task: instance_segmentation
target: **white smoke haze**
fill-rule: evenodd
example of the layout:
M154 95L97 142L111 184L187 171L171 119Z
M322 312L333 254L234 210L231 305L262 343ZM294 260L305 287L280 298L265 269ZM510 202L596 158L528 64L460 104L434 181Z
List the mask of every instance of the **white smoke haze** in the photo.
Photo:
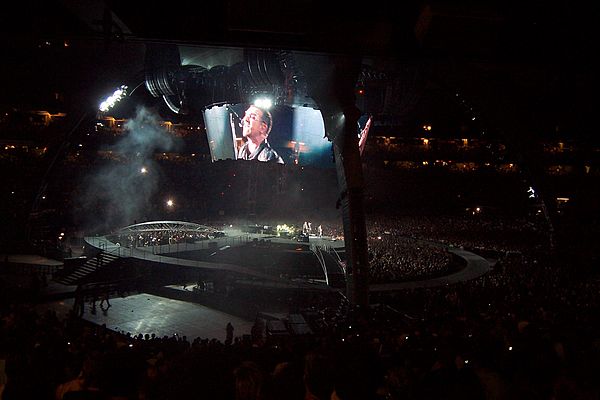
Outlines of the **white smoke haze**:
M127 226L136 222L142 222L153 215L156 208L156 195L159 189L162 176L159 165L155 160L155 154L174 150L179 142L159 124L159 117L145 108L138 108L135 117L129 120L124 127L124 133L118 142L109 149L123 161L109 161L107 165L101 167L88 178L83 200L87 229L96 233L107 233L117 228ZM147 173L141 173L143 167L147 168Z

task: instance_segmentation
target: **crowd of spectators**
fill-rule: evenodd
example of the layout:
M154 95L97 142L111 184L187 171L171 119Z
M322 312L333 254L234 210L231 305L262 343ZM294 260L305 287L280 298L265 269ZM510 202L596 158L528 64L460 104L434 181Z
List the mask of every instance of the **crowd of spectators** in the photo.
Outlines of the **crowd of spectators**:
M549 245L549 232L544 220L540 218L514 217L502 216L482 212L478 213L465 213L453 215L416 215L388 216L383 217L367 216L367 223L369 234L373 237L389 235L397 237L406 237L440 243L458 248L492 250L500 253L522 251L529 251L533 249L541 249Z
M193 232L182 230L172 230L166 231L155 230L133 234L116 236L114 240L122 246L131 247L155 246L162 245L184 243L193 243L200 241L208 240L220 234L216 232Z
M369 273L371 283L385 283L409 280L418 280L441 275L448 272L452 258L446 249L424 242L420 242L399 236L394 236L390 234L369 239Z
M500 256L513 253L528 253L533 250L538 251L549 247L549 236L545 221L534 218L500 216L480 212L451 215L388 215L384 217L369 214L366 218L369 261L369 275L371 283L385 283L428 279L452 272L456 266L453 263L454 259L448 249L455 248L469 250L491 259L496 259ZM343 228L340 221L322 218L316 221L323 226L323 237L343 240Z
M600 365L600 331L598 303L600 280L593 276L581 276L574 265L545 252L531 252L527 254L510 253L502 255L491 272L475 280L433 288L408 289L371 295L369 311L352 309L343 300L336 304L294 304L295 309L313 313L313 334L301 336L268 337L253 329L253 335L236 337L227 344L213 338L160 337L150 334L116 332L87 322L72 315L63 320L40 306L25 304L2 307L0 331L0 355L5 365L3 400L32 398L161 399L201 398L221 399L328 398L354 399L599 399L600 387L594 373ZM69 390L86 392L76 394L65 394Z
M226 344L214 338L158 337L151 334L117 332L88 323L74 314L62 320L39 304L3 304L1 309L0 344L2 399L170 399L193 398L230 399L332 399L599 399L600 387L593 374L600 365L600 326L598 304L600 281L596 275L582 272L571 258L559 257L547 247L547 235L540 221L501 217L482 213L446 216L367 216L367 238L370 251L370 282L390 282L445 272L448 267L446 246L460 247L474 251L493 250L497 262L489 273L474 280L441 287L404 289L388 293L371 293L369 310L354 310L342 301L335 305L315 303L293 304L293 309L311 313L312 335L276 337L257 334L235 338ZM310 216L313 223L322 225L324 237L343 236L341 222Z
M408 280L417 280L440 276L451 272L453 267L453 258L448 251L449 248L459 248L473 251L486 257L495 259L499 256L512 253L527 253L533 250L547 248L549 244L548 233L542 222L524 218L510 218L479 214L465 214L449 216L389 216L383 217L367 216L367 223L369 258L369 275L372 283L384 283Z

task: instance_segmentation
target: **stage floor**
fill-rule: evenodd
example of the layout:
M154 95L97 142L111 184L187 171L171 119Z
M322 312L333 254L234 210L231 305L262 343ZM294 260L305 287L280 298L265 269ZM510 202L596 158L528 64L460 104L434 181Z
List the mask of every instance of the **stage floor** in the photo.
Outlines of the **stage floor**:
M234 327L234 336L241 336L250 333L254 321L248 321L240 318L199 304L180 301L144 293L122 298L118 297L110 299L111 307L104 313L100 308L98 303L95 314L92 314L90 302L85 304L84 319L99 325L105 324L109 329L134 335L141 334L155 334L160 337L171 336L176 333L180 336L187 336L188 341L192 342L197 336L203 339L215 339L225 342L227 322L231 322ZM51 309L55 311L60 318L66 316L73 305L73 299L67 299L39 305L39 310Z

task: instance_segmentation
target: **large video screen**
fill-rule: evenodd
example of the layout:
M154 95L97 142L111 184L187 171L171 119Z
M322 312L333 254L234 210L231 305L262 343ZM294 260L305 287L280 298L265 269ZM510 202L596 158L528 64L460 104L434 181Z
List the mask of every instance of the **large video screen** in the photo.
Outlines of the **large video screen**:
M310 107L281 105L269 107L254 103L225 104L211 105L204 110L204 118L212 161L232 159L237 160L255 160L290 165L303 165L319 167L334 167L332 143L326 138L323 117L321 111ZM370 118L362 117L357 128L361 153L370 127Z
M204 121L210 153L213 162L221 160L253 160L290 165L329 167L335 166L332 145L326 128L322 109L332 109L332 103L338 102L331 93L334 70L328 57L321 55L268 49L190 48L171 45L157 44L146 47L146 88L155 97L162 97L170 110L175 113L192 118L201 114ZM362 153L370 122L361 117L356 126L357 137L362 138L359 144ZM340 126L329 126L327 129L337 130ZM364 84L362 77L360 88Z
M207 107L204 111L204 118L212 161L231 159L240 160L254 160L284 164L309 165L322 167L333 166L332 143L326 138L323 118L320 110L302 106L280 106L266 107L260 104L241 103L239 104L220 104Z

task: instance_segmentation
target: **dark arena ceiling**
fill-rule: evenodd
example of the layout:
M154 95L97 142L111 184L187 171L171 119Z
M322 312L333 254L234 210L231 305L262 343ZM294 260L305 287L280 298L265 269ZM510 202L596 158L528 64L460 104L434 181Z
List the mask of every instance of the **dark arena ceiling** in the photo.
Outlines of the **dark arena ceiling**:
M552 3L537 1L524 4L498 1L485 2L463 1L432 2L428 1L350 3L341 1L323 2L312 0L285 2L270 0L250 3L238 0L208 2L74 1L53 1L41 2L17 2L2 17L2 43L5 53L2 78L5 87L18 93L36 85L34 76L39 75L40 60L27 63L30 47L67 40L91 42L96 49L79 57L78 62L84 67L98 67L95 81L85 82L90 89L101 80L116 81L126 73L135 74L143 65L143 45L150 43L172 44L188 47L187 56L194 64L206 66L218 52L221 63L232 54L224 56L223 49L256 48L312 52L329 56L340 54L370 59L370 67L376 71L397 71L409 65L427 73L430 82L451 92L458 90L479 108L486 110L491 125L499 125L509 112L511 119L534 128L545 115L552 115L556 120L548 124L578 124L576 116L591 110L588 85L595 81L592 40L597 29L592 12L583 4L561 1ZM387 107L386 114L403 113L404 106ZM573 131L583 132L591 126L582 121ZM86 78L67 79L74 88ZM54 79L67 74L64 68L55 73ZM404 77L397 85L406 86L407 74L398 73Z

